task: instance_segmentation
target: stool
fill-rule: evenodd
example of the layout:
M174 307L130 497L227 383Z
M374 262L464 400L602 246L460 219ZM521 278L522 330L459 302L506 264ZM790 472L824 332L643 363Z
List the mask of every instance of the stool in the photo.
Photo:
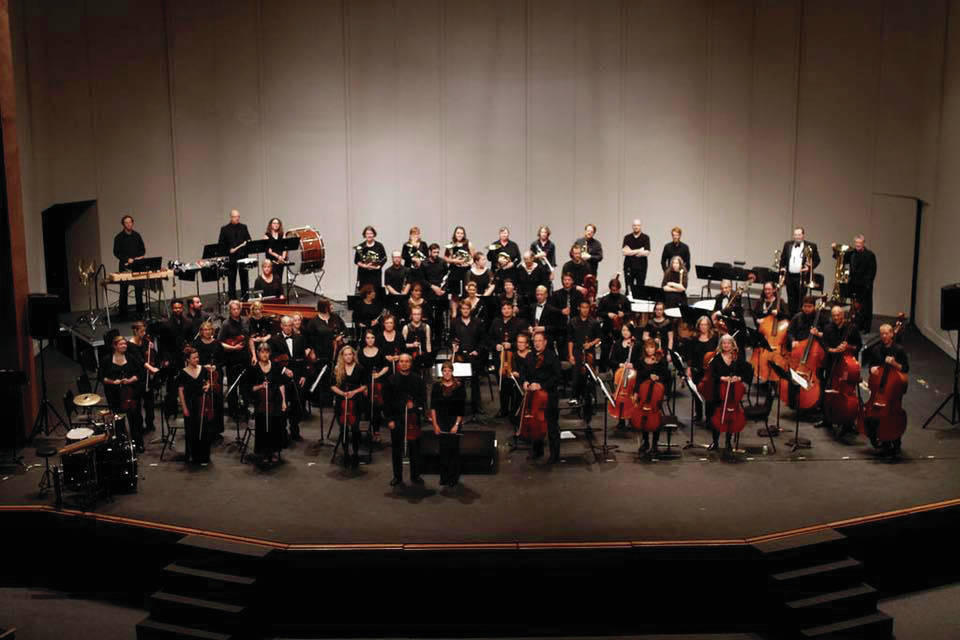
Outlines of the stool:
M679 446L672 443L672 435L679 429L680 425L679 419L674 415L668 415L663 417L660 427L660 431L666 433L666 439L665 449L661 452L657 452L657 457L661 459L675 459L681 457L680 451L673 449Z
M44 459L44 463L45 469L39 483L39 496L42 497L53 487L53 473L49 464L49 459L57 454L57 448L50 446L36 448L36 455Z

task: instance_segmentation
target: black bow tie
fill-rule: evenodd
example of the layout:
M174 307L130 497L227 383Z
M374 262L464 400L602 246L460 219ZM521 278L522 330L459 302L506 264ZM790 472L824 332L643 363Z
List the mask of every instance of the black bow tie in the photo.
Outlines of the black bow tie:
M798 242L795 242L794 247L794 248L798 248L802 245Z

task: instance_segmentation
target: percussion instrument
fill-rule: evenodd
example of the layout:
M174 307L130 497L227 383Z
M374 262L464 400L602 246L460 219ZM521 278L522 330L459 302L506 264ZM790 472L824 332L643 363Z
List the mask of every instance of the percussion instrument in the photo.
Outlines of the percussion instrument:
M86 393L75 396L73 401L76 407L89 407L97 405L102 401L102 397L100 395L93 393Z
M76 450L76 444L94 435L95 431L91 428L85 427L77 427L67 431L66 438L67 445L60 450L60 455Z
M288 304L272 302L261 302L262 310L265 315L275 315L278 317L285 315L292 315L298 312L305 321L317 317L318 313L314 305L306 305ZM249 315L252 303L247 301L241 303L241 311L242 315Z
M127 282L132 281L161 280L169 279L173 274L173 269L162 269L154 271L134 272L125 271L110 273L107 274L105 283Z
M325 248L323 239L316 230L309 226L288 229L284 237L299 237L300 241L301 261L300 273L306 274L323 271L325 259Z
M256 256L243 258L237 260L237 264L241 267L248 269L256 267L258 263L259 259Z

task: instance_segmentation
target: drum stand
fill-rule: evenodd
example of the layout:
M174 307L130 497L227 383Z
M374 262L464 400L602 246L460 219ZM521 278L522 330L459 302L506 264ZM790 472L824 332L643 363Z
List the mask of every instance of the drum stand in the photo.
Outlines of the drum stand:
M955 345L955 363L953 379L953 388L952 392L939 406L924 423L921 427L925 429L932 420L938 416L948 421L952 427L960 422L960 390L958 387L958 381L960 381L960 335ZM948 403L951 403L950 416L945 415L941 412Z
M41 397L36 417L33 426L31 434L27 441L32 442L35 437L42 431L45 438L61 427L66 431L67 426L63 418L53 405L48 398L45 371L44 346L44 338L39 338L40 363ZM57 421L51 425L49 413L53 413Z

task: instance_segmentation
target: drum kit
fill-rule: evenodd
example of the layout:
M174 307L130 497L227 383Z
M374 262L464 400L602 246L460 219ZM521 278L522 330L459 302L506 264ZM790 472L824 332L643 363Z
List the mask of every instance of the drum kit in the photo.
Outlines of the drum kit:
M81 501L83 508L89 507L101 496L109 497L118 493L135 493L138 486L138 464L135 446L128 431L125 414L115 414L111 409L103 408L88 415L88 426L73 427L66 435L66 444L58 450L60 464L54 467L54 486L58 505L64 503L64 494L71 494ZM75 396L74 403L77 407L89 409L100 404L102 399L98 394L88 393Z

